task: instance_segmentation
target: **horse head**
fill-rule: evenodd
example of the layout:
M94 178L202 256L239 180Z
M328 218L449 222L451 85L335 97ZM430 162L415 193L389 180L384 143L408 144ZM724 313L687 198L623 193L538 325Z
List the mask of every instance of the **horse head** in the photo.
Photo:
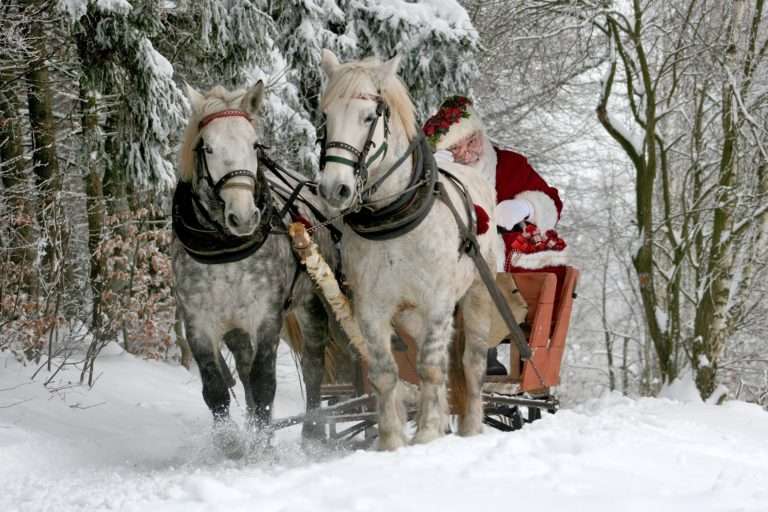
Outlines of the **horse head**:
M330 50L323 50L321 66L328 79L328 84L324 92L321 107L326 119L325 130L325 140L321 160L320 195L330 207L342 211L362 202L367 183L374 183L401 144L416 135L414 110L406 89L397 76L400 57L383 62L374 59L342 64Z
M260 81L246 91L239 90L231 92L220 86L215 87L205 94L200 93L187 84L187 92L193 112L186 132L181 155L181 180L192 182L193 190L209 217L233 235L243 237L253 234L260 222L262 213L258 199L263 192L264 180L259 168L259 144L255 121L264 96L264 84Z

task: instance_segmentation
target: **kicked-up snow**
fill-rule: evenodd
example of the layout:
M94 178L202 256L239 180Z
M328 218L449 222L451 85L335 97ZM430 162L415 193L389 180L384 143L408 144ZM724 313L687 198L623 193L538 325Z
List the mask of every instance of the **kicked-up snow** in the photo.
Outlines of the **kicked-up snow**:
M302 450L297 427L280 433L269 453L254 452L241 461L228 461L211 446L209 414L201 398L199 378L182 368L136 359L113 346L97 360L98 383L92 390L76 385L78 373L74 368L63 370L46 390L42 384L49 376L43 371L30 383L34 368L22 367L7 354L0 354L0 511L260 511L482 511L511 510L589 512L768 511L768 413L756 406L734 401L720 406L663 399L630 399L611 394L556 413L511 434L487 429L484 435L468 439L450 436L427 445L407 447L396 452ZM276 416L290 415L304 408L291 355L282 350L279 362ZM242 399L233 406L237 418L242 419Z

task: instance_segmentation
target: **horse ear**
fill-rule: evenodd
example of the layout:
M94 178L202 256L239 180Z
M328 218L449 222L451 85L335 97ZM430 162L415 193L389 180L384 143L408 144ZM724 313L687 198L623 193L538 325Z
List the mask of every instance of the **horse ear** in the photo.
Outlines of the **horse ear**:
M340 64L339 60L336 56L332 51L327 49L323 49L322 52L321 62L321 66L327 77L329 77L333 74Z
M254 86L249 89L243 97L240 104L240 109L250 114L255 117L261 106L264 96L264 85L261 79Z
M205 100L205 96L192 87L192 86L185 82L186 92L188 98L192 107L193 111L198 112L202 109Z
M397 75L397 74L401 60L401 55L396 55L396 56L388 60L382 64L379 68L379 79L383 82Z

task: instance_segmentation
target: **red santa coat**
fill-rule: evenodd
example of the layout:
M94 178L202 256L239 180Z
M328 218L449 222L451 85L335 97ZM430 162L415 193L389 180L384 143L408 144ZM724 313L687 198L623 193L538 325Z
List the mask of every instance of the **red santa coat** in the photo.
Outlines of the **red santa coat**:
M566 259L565 244L553 229L559 220L563 205L557 189L548 185L544 179L535 171L524 156L512 151L495 148L497 160L496 175L497 203L512 199L525 199L533 206L533 213L526 221L530 224L522 231L503 232L502 237L505 248L505 256L504 271L509 272L551 272L557 275L559 289L564 277Z

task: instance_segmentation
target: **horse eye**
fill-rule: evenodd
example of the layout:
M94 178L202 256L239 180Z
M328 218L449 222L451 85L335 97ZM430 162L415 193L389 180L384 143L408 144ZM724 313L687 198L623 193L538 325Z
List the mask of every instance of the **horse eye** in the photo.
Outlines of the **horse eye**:
M203 147L204 151L208 154L212 154L213 152L212 148L206 144Z
M258 151L260 147L260 145L258 142L258 141L253 143L253 149Z
M374 113L367 115L364 121L367 125L368 124L372 123L377 117Z

